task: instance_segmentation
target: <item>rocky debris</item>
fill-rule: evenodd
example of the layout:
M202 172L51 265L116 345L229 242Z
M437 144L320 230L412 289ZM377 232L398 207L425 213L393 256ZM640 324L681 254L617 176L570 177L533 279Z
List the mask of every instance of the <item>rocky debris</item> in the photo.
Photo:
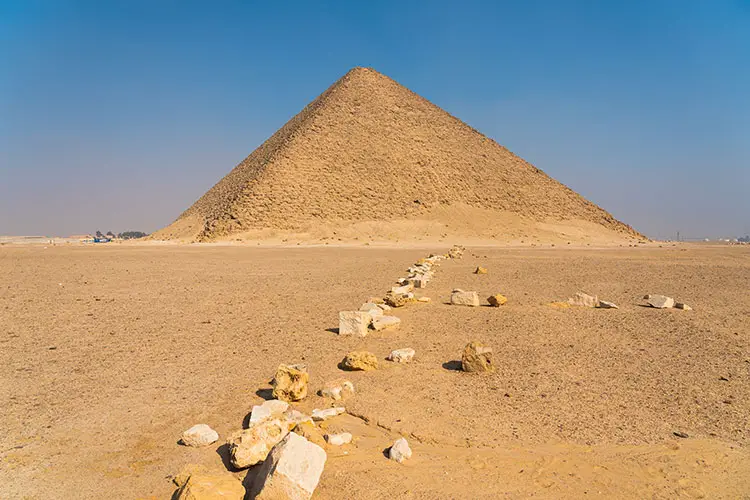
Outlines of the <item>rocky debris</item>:
M273 417L277 417L287 411L289 404L284 401L274 399L263 402L261 405L256 405L252 407L250 419L250 425L253 425L269 418Z
M321 410L317 409L314 409L311 414L313 421L322 421L332 417L334 417L345 412L346 411L344 407L335 407Z
M383 309L376 304L371 302L369 302L362 305L358 311L368 312L373 319L383 315Z
M414 288L425 288L428 283L431 280L425 275L421 275L419 276L415 276L411 278L409 278L408 282L414 286Z
M312 421L308 420L308 421L297 424L293 430L293 432L305 438L309 441L323 448L325 447L326 441L320 430L315 425Z
M410 448L406 439L402 437L395 441L389 450L389 458L398 462L399 463L403 463L407 459L411 458L412 454L412 450Z
M379 305L383 304L383 299L379 297L370 297L367 301L367 302L372 303Z
M319 390L319 396L326 397L336 400L340 400L355 393L354 384L348 380L339 379L339 380L332 381L325 384L324 387Z
M369 312L361 311L343 311L339 313L339 335L351 335L363 337L367 335L368 331L368 328L372 322L372 316Z
M690 306L684 303L676 302L674 307L678 309L687 310L692 310L694 309Z
M273 381L273 390L272 394L274 398L284 401L298 401L307 396L309 375L304 365L289 365L281 364L278 368Z
M601 300L600 299L597 308L612 309L620 309L617 305L612 302Z
M462 258L465 248L466 247L460 246L453 246L446 255L447 258L455 259L459 259Z
M238 469L243 469L264 461L272 448L289 433L289 422L283 418L265 420L247 429L238 431L231 435L227 442L229 446L230 460L233 466Z
M389 306L394 308L403 307L406 303L410 301L409 297L405 294L399 294L391 292L387 292L389 293L384 297L385 304Z
M420 297L415 300L418 302L424 303L428 303L432 300L428 297Z
M499 307L507 303L508 298L501 294L497 294L491 296L487 298L487 302L493 307Z
M478 293L475 291L464 291L460 289L454 289L451 295L450 301L452 305L464 305L468 306L477 307L480 305Z
M183 471L175 479L180 487L172 498L176 500L243 500L246 494L246 491L241 482L231 474L226 472L189 472Z
M325 438L329 445L338 446L351 443L353 438L352 434L347 432L341 432L343 433L331 434L326 434Z
M388 355L387 360L392 361L398 363L405 363L410 362L413 358L415 354L415 350L411 348L402 348L394 350Z
M199 447L208 445L216 442L219 438L218 433L206 424L198 424L183 432L181 439L182 445L193 447Z
M312 422L311 417L295 409L290 407L281 415L287 422L290 429L300 423L307 422Z
M378 369L378 364L377 357L372 353L364 351L354 351L347 354L341 363L341 368L350 371L366 371Z
M327 456L323 448L292 432L280 442L273 449L261 467L251 488L250 497L260 500L309 500L317 486L324 468Z
M466 372L490 372L494 371L494 366L492 363L492 348L484 346L483 344L477 341L473 341L466 345L462 355L462 369Z
M382 316L380 317L374 318L372 325L375 330L380 331L389 328L397 327L401 323L401 319L397 317L393 316Z
M599 302L598 297L589 295L581 292L577 292L574 296L568 299L568 303L573 306L590 307L594 308L598 306Z
M673 298L661 295L647 295L646 299L648 303L651 307L663 309L666 308L671 308L675 306L675 301Z
M408 294L408 293L413 291L415 286L410 283L408 283L405 285L396 287L392 287L390 293L394 294L403 295Z
M187 481L191 475L201 475L210 474L214 472L204 465L200 464L187 464L178 474L172 477L172 481L179 487L183 486Z
M388 311L392 309L391 306L388 305L384 303L382 304L378 304L378 306L383 312Z
M488 270L486 268L479 266L475 269L474 274L487 274Z

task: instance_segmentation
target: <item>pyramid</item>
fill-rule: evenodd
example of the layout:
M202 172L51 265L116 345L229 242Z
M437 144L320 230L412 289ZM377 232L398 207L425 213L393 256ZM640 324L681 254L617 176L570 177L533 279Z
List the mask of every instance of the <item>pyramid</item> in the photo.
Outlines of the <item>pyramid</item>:
M451 219L452 214L463 214L472 224L463 227L502 228L508 220L518 221L525 229L518 234L529 235L536 228L575 227L578 232L603 232L620 239L641 237L635 230L479 132L393 80L370 68L354 68L316 98L185 211L175 222L154 234L154 238L209 241L265 229L292 232L309 230L318 226L396 221L429 220L448 229L462 226Z

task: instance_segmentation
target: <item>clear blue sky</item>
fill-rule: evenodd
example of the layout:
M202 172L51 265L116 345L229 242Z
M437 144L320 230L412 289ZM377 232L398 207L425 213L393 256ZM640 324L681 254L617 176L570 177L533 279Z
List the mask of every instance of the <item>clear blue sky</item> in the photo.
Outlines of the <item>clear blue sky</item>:
M679 230L684 236L739 236L750 232L750 0L608 1L383 1L379 2L139 1L0 1L0 234L64 234L95 231L154 230L167 224L313 98L353 66L372 66L436 103L648 235L667 238Z

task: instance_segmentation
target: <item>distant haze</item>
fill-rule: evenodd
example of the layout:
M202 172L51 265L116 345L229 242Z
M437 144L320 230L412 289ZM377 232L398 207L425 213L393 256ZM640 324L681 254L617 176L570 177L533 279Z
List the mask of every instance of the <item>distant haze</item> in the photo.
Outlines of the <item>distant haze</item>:
M354 66L372 66L440 106L642 232L653 237L737 237L750 231L750 3L727 1L586 2L428 2L300 3L94 2L4 2L0 7L0 234L63 235L96 231L155 230L168 224L312 99Z

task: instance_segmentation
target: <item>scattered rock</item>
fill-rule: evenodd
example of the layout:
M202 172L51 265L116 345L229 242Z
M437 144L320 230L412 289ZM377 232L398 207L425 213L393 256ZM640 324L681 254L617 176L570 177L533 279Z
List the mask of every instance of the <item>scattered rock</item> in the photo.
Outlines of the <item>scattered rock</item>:
M397 363L406 363L412 360L415 354L415 350L411 348L402 348L401 349L393 350L386 359Z
M383 303L384 304L378 304L378 306L381 310L386 311L388 311L392 309L391 306L388 305Z
M198 424L183 432L181 440L182 444L186 446L197 447L205 446L216 442L219 438L218 433L207 425L205 424Z
M674 306L675 308L683 310L692 310L694 309L690 306L684 303L676 302Z
M396 327L401 323L401 319L397 317L393 316L382 316L373 319L373 328L377 331L383 330L387 328L391 328Z
M341 363L341 368L346 370L353 371L359 370L366 371L378 369L378 364L377 357L372 353L364 351L355 351L347 354Z
M462 369L466 372L490 372L494 371L494 366L492 363L492 348L484 346L483 344L477 341L473 341L468 344L463 351L462 360Z
M664 308L671 308L675 306L675 302L673 298L661 295L647 295L648 299L646 299L651 307L663 309Z
M428 303L432 300L428 297L420 297L416 300L419 302L426 303Z
M614 309L620 309L617 305L612 302L600 300L599 301L597 308Z
M247 429L235 432L226 442L229 446L230 460L234 467L241 469L249 467L265 460L271 449L289 433L289 423L284 419L271 419L259 423Z
M399 463L403 463L407 459L411 458L412 454L412 450L410 448L406 439L402 437L395 441L389 450L389 458L398 462Z
M325 384L323 388L319 390L319 395L330 398L334 400L340 400L350 395L354 394L355 390L352 381L339 379Z
M501 294L497 294L487 298L488 303L493 307L499 307L507 303L507 297Z
M387 305L394 308L403 307L408 301L409 303L409 298L404 294L399 294L390 292L385 296L384 300Z
M372 321L372 317L369 312L361 311L343 311L339 313L339 335L352 335L364 337L368 332L368 328Z
M468 306L477 307L480 305L478 293L474 291L463 291L459 289L453 291L450 300L452 305L464 305Z
M353 438L352 434L347 432L335 434L327 434L325 437L328 444L335 446L339 446L351 443Z
M597 297L586 294L587 293L577 292L575 296L568 299L568 303L573 306L592 307L597 307L599 301Z
M187 464L177 475L172 478L175 485L182 487L192 475L210 474L214 471L209 470L205 465L199 464Z
M292 408L288 408L281 416L287 421L288 426L290 429L299 424L305 422L312 422L311 417L297 410Z
M335 407L321 410L318 409L314 409L311 414L313 421L322 421L332 417L336 416L345 412L345 407Z
M282 414L288 409L289 405L287 402L274 399L263 402L261 405L256 405L252 407L250 419L250 426L272 417L277 417Z
M324 468L327 456L323 448L292 432L287 435L271 452L259 471L251 489L250 497L260 500L309 500L317 486Z
M412 291L413 291L414 287L410 282L405 285L391 288L391 293L396 294L406 294Z
M311 420L297 424L293 430L293 432L305 438L309 441L323 448L325 447L326 442L323 435Z
M681 431L674 431L673 434L677 437L683 438L687 438L690 436L686 433Z
M429 278L424 275L420 275L422 276L417 276L410 278L409 278L408 282L413 285L414 288L425 288L429 281Z
M486 268L479 266L475 269L474 274L487 274L487 272L488 272Z
M298 401L302 399L307 395L309 376L304 365L285 365L283 364L278 367L273 383L273 390L272 394L274 398L284 401Z
M383 315L383 309L378 306L378 305L374 303L369 302L362 305L359 310L365 312L369 313L372 318L378 317Z
M230 473L222 472L220 473L194 473L189 475L176 493L172 498L176 500L240 500L244 499L246 492L241 482Z

